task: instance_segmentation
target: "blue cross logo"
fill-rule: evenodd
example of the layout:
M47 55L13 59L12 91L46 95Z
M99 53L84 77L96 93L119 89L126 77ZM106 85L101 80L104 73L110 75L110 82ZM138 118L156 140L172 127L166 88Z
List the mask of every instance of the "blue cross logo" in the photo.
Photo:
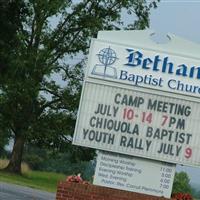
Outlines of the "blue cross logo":
M101 64L96 64L93 69L92 72L93 75L103 76L104 77L117 78L117 73L116 69L112 66L118 58L117 57L115 51L109 47L110 48L105 48L99 51L99 53L97 55Z

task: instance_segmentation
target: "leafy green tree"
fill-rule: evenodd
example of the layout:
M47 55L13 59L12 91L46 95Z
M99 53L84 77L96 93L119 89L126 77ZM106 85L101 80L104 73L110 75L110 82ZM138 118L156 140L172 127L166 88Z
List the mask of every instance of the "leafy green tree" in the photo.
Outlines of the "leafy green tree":
M4 122L0 116L0 157L4 156L5 151L4 149L5 145L7 145L9 141L10 136L10 132L9 134L8 129L4 128L8 125L4 124Z
M19 24L15 18L16 17L18 13L17 14L18 9L14 8L16 4L10 4L9 1L5 0L1 0L0 3L0 23L1 27L0 36L0 73L1 75L5 73L7 67L8 59L8 52L12 53L12 50L14 47L17 40L16 36L17 28ZM0 155L1 157L4 152L4 148L7 143L8 145L9 139L11 136L11 130L7 127L9 127L9 125L1 113L2 108L0 106ZM2 90L0 88L0 95L2 94Z
M83 74L82 70L83 62L81 61L77 63L73 66L69 64L75 57L78 53L86 54L88 50L90 38L96 36L99 30L110 30L123 28L123 23L121 20L122 9L128 13L132 18L133 23L125 28L130 29L143 29L149 26L149 20L150 10L156 6L158 0L153 1L137 0L84 0L80 1L62 0L11 0L6 3L9 9L1 9L4 14L4 18L8 24L5 24L10 34L10 39L1 42L0 51L5 64L2 65L4 69L0 74L0 115L7 127L5 127L14 139L14 145L10 161L6 169L11 172L17 173L21 173L21 164L24 144L28 142L57 149L65 149L70 148L70 144L68 134L72 136L75 122ZM58 83L53 77L61 77L65 81L64 86ZM6 29L1 29L1 34L7 35ZM5 1L0 1L0 7L4 7ZM80 150L76 148L75 152L79 154ZM7 26L10 22L11 26Z
M192 189L190 184L190 180L186 172L178 172L180 173L176 173L175 176L173 186L172 193L187 193L191 194L192 193Z

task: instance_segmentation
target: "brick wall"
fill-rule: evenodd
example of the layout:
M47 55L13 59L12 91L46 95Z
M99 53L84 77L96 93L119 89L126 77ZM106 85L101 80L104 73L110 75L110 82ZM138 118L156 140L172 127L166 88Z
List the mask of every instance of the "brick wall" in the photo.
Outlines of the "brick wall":
M79 183L67 182L61 182L58 184L56 200L167 200L166 198L162 198L153 196L130 192L114 189L103 187L92 185L87 185Z

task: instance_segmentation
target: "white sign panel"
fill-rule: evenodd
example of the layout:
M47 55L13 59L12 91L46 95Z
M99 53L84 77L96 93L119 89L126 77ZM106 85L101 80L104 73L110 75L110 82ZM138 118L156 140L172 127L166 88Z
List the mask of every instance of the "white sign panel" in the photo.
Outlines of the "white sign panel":
M195 97L200 97L200 60L196 58L189 57L184 55L177 55L145 49L140 48L132 46L122 45L117 44L106 41L97 40L93 40L90 51L89 64L88 62L89 68L88 77L107 81L111 81L123 84L129 84L129 85L142 87L174 93L182 94Z
M157 196L163 196L170 199L173 182L175 171L175 165L158 162L140 158L135 158L135 157L116 154L103 152L98 152L97 164L94 179L94 184L107 187L123 190L141 193Z
M79 110L79 115L76 126L73 142L74 144L99 149L143 157L175 163L190 165L200 165L200 139L199 135L200 125L199 121L200 117L200 110L199 103L185 100L178 98L171 98L140 91L135 91L132 89L125 89L123 88L93 83L85 82L85 86L82 95L82 99Z

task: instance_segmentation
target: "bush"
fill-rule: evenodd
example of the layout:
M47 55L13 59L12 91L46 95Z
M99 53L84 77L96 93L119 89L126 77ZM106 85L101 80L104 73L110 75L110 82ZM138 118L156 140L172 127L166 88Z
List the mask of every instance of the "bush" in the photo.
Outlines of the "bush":
M94 175L94 165L92 162L88 161L72 161L70 152L66 153L54 153L50 151L36 147L31 147L29 146L25 148L25 152L23 158L23 160L32 168L30 169L36 170L54 172L63 173L67 175L76 174L81 173L83 178L86 180L91 180L93 175Z
M192 190L190 183L190 180L188 174L185 172L176 172L173 185L172 193L176 194L177 193L187 193L191 194Z

